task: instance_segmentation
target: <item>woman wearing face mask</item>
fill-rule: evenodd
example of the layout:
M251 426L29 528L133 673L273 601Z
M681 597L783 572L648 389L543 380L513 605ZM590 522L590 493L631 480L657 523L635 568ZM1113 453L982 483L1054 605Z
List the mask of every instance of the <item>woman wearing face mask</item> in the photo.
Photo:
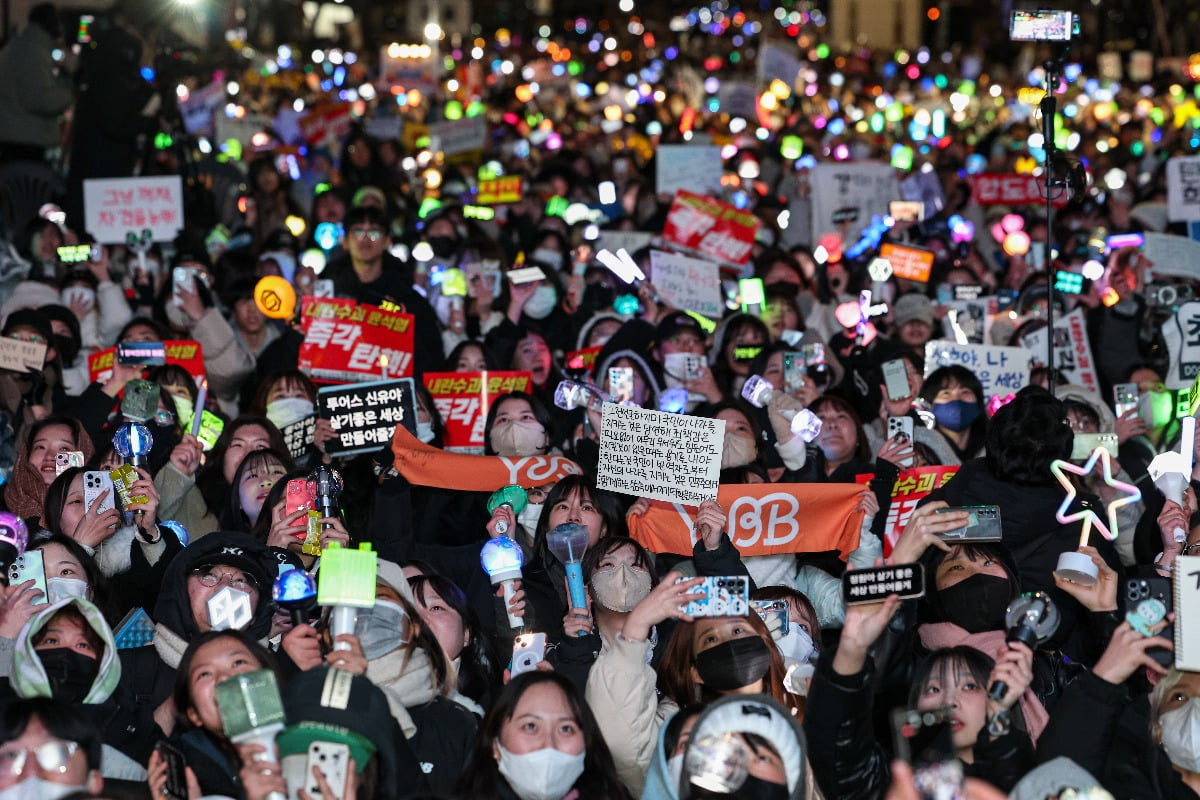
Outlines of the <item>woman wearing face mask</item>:
M477 735L471 765L458 782L453 797L457 800L564 800L568 798L604 798L608 800L628 800L630 795L617 778L612 759L590 708L572 682L556 673L536 671L518 676L506 686L484 720Z
M987 417L985 411L982 385L976 375L964 367L954 365L936 369L926 377L919 394L922 399L931 404L936 423L936 429L948 442L961 463L982 454L987 428Z
M489 410L485 426L485 454L514 458L544 454L550 451L552 446L551 434L552 426L551 416L545 406L536 398L524 392L513 392L496 398Z
M783 604L788 621L786 633L779 629L773 614L764 618L787 667L787 676L785 685L790 692L802 696L806 695L815 664L822 650L821 631L816 610L811 601L802 593L788 586L765 586L755 590L752 595L753 601L769 601Z
M735 314L722 321L715 334L713 347L709 355L709 360L715 380L728 397L737 397L750 372L750 365L764 347L771 343L772 337L765 324L757 317L747 314Z
M112 611L114 603L107 579L102 574L93 557L74 540L64 535L41 531L31 536L27 551L41 551L46 578L46 597L44 602L55 603L73 597L84 598L100 609L111 625L122 617ZM10 602L8 614L0 624L0 650L3 650L3 637L13 637L29 617L17 611L18 604ZM4 663L5 655L0 651L0 663ZM42 606L35 606L30 611L40 610Z

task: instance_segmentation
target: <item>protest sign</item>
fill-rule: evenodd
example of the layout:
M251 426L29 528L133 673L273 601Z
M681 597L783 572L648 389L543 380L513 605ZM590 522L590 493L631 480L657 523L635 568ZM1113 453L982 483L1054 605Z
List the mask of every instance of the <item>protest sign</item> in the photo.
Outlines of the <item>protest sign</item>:
M720 192L722 171L721 147L717 146L689 145L660 145L656 152L656 189L658 194L673 194L681 189L703 194Z
M184 224L184 213L181 178L177 175L150 177L86 179L84 182L85 228L99 243L110 244L124 243L129 232L140 234L145 230L150 230L153 241L168 241L174 239Z
M773 555L784 553L837 551L844 560L858 545L863 510L857 508L861 497L861 488L854 484L721 484L716 497L727 513L726 532L742 556ZM654 500L645 513L627 518L630 535L653 552L690 555L698 536L694 524L696 515L680 504Z
M508 176L499 178L479 181L476 202L481 205L494 205L515 203L520 201L523 195L523 178L519 176Z
M942 209L945 203L943 190L937 172L932 170L926 171L922 170L914 173L900 182L899 187L901 200L922 202L923 206L925 219L930 219L936 216Z
M972 199L980 205L1026 205L1030 204L1045 205L1045 190L1043 180L1037 176L1027 175L992 173L982 173L967 177L972 190ZM1053 205L1060 208L1066 205L1069 196L1068 192L1058 192L1053 200Z
M1148 231L1143 234L1144 238L1144 256L1151 263L1154 276L1173 276L1193 279L1200 276L1200 243L1189 238L1177 235Z
M392 114L385 114L377 113L366 119L364 125L364 131L373 138L380 141L394 141L401 137L404 121L402 117Z
M655 237L653 233L638 231L615 231L603 230L594 244L595 250L607 249L614 253L621 249L625 249L628 253L632 254L644 247L649 246Z
M406 480L416 485L449 488L464 492L492 492L503 486L514 484L528 489L557 482L568 475L583 474L579 465L560 455L517 457L481 456L448 452L421 442L403 426L397 426L391 443L395 467Z
M215 136L218 143L223 143L232 140L238 141L245 149L251 149L256 135L265 132L273 127L273 121L270 117L260 114L249 113L237 118L229 116L220 109L215 115Z
M168 340L163 342L166 354L165 363L181 366L192 376L198 380L205 375L204 357L201 345L194 340ZM89 375L92 382L104 383L112 376L116 347L98 351L90 355L88 359Z
M380 71L379 86L390 93L394 86L398 92L406 92L414 90L424 93L432 93L437 89L440 70L440 57L429 45L412 45L392 43L380 49Z
M222 81L214 81L208 85L190 92L185 100L181 100L179 104L180 113L186 132L194 136L212 134L214 116L224 103L226 96L226 84Z
M972 371L979 379L987 396L1012 394L1028 384L1032 354L1025 347L1015 347L969 344L960 344L945 340L936 340L926 343L925 376L942 366L961 365Z
M435 152L439 151L446 157L482 150L485 144L487 133L487 118L481 115L457 120L440 122L430 125L429 132L431 143L431 150Z
M1083 310L1077 307L1071 313L1054 319L1054 368L1064 373L1070 383L1082 386L1093 392L1100 393L1100 385L1088 338ZM1048 348L1049 332L1045 327L1022 336L1022 343L1032 354L1036 364L1044 366Z
M742 117L748 120L753 121L757 119L758 111L758 92L756 87L753 83L734 81L723 81L718 88L717 95L720 107L720 111L732 117Z
M598 355L603 348L603 344L569 352L564 356L564 365L567 370L585 370L588 376L592 375Z
M318 390L318 415L329 420L337 437L326 443L326 453L335 457L379 450L390 442L397 426L402 425L412 432L416 429L416 407L414 383L412 377L337 387L323 387Z
M1173 316L1166 321L1162 327L1162 334L1170 356L1168 370L1164 381L1167 388L1172 390L1189 388L1200 373L1200 301L1190 301L1181 305Z
M664 239L681 247L693 250L722 262L741 265L749 260L757 231L761 223L753 214L741 211L730 205L680 189L669 210L663 232Z
M411 376L413 367L414 319L412 315L388 310L347 299L306 297L302 308L301 328L306 335L299 352L299 367L315 381L328 383L368 381Z
M605 402L603 407L597 487L614 491L693 506L717 496L725 424L722 420L680 415Z
M874 214L883 217L888 214L889 202L899 195L895 169L888 164L877 162L819 162L810 176L813 232L820 234L836 230L842 233L847 246L854 244Z
M349 133L352 125L351 104L344 102L323 104L315 107L299 120L299 126L303 136L312 147L327 147L334 149L342 142Z
M279 429L288 451L293 459L299 459L306 453L309 444L313 443L314 439L315 426L317 417L312 415Z
M958 470L959 466L932 466L912 468L902 471L893 486L891 493L892 498L883 532L884 557L889 555L920 501L933 491L948 482ZM868 484L873 477L871 473L856 476L856 481L861 484Z
M491 404L497 396L515 391L529 392L531 382L530 373L521 371L485 371L481 372L441 372L424 374L424 381L444 422L443 446L449 451L483 453L485 443L484 426Z
M1169 221L1181 221L1200 220L1200 156L1179 156L1167 160L1168 217Z
M45 365L46 343L28 342L13 338L0 338L0 369L21 372L41 371Z
M928 282L934 260L934 253L930 250L887 242L880 245L880 257L888 260L896 277L924 283Z
M802 66L798 53L797 46L791 41L784 43L766 43L761 45L759 51L757 59L757 77L760 83L768 84L775 80L780 80L791 90L794 86Z
M691 311L712 318L720 318L723 311L719 269L714 262L656 250L651 250L651 280L663 302L674 308Z

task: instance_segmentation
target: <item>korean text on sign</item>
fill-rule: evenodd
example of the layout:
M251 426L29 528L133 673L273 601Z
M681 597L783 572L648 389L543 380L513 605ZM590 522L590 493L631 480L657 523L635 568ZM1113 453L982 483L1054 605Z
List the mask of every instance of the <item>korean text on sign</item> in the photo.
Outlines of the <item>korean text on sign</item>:
M890 504L884 530L884 555L888 556L920 501L933 491L948 482L958 470L958 466L934 466L913 468L901 472L892 488ZM856 481L860 483L868 483L874 475L866 474L857 476Z
M166 355L166 363L181 366L192 376L197 379L205 375L204 358L201 345L193 340L168 340L163 342ZM89 355L88 362L90 381L103 383L111 377L116 356L116 348L108 348Z
M414 318L410 315L344 299L326 298L306 298L302 312L301 326L306 336L299 352L299 367L318 382L358 382L411 376L413 367Z
M529 373L521 371L425 373L424 381L445 424L444 443L445 449L462 452L482 453L484 449L484 425L491 404L497 396L515 391L529 391L531 380Z
M944 366L959 365L970 370L980 379L986 397L998 395L1003 396L1016 392L1028 384L1032 354L1027 348L984 345L962 344L946 340L937 340L926 343L925 377L936 369Z
M184 224L181 177L176 176L90 179L84 181L84 205L86 230L102 243L113 244L124 242L128 233L134 232L140 235L143 230L150 230L154 241L173 240Z
M404 425L411 433L416 431L416 415L414 385L410 378L338 387L323 387L318 392L318 413L323 418L329 419L337 438L327 444L327 452L333 457L373 451L388 445L397 425Z

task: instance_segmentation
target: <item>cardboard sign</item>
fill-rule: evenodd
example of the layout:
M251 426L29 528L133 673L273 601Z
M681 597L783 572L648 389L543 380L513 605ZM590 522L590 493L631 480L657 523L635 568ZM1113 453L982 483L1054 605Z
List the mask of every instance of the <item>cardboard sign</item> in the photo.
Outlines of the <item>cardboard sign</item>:
M1144 235L1144 255L1153 265L1152 269L1155 276L1173 276L1194 279L1200 276L1200 242L1178 235L1146 231Z
M446 157L482 150L485 145L487 134L487 118L481 115L457 120L434 123L428 128L431 141L431 150L435 152L439 151Z
M748 263L761 221L752 214L741 211L730 205L682 190L677 193L669 210L663 232L664 240L711 257L719 261L739 265Z
M314 439L315 426L317 417L312 415L284 427L279 430L284 439L288 452L293 459L300 459L306 452L309 445L313 443Z
M723 311L723 304L718 266L714 262L656 250L651 250L651 280L664 303L674 308L691 311L712 318L720 318Z
M445 428L443 444L446 450L483 454L485 445L484 427L491 404L497 396L515 391L529 392L531 383L530 373L521 371L441 372L424 374L424 381L442 418Z
M166 350L166 363L179 365L198 381L205 373L204 357L201 345L194 340L169 340L163 342ZM88 359L89 375L92 382L104 383L111 377L116 353L116 347L98 351L90 355Z
M523 196L523 178L519 176L509 176L479 181L476 202L481 205L494 205L515 203L520 201Z
M883 217L888 214L890 201L900 195L895 170L889 164L878 162L819 162L810 176L813 231L819 234L835 230L842 232L847 248L857 241L862 231L875 215Z
M693 506L717 496L725 423L721 420L675 414L607 403L603 406L599 463L597 473L597 488Z
M302 308L301 325L306 337L300 348L298 365L315 381L329 383L362 382L411 376L413 368L414 320L412 315L391 311L347 299L306 297Z
M783 553L836 551L844 560L858 545L863 511L857 508L862 488L855 484L721 484L716 497L727 512L726 532L742 556L775 555ZM628 517L630 535L653 552L691 555L698 535L694 528L695 514L681 504L653 500L645 514Z
M0 369L22 372L28 372L41 371L45 363L45 355L47 348L46 343L28 342L12 338L4 337L0 339Z
M954 365L960 365L972 371L980 380L986 397L1015 393L1028 384L1032 354L1027 348L988 345L960 344L945 340L937 340L926 343L925 377L940 367Z
M86 179L84 185L85 228L99 242L105 244L125 243L127 233L149 230L154 241L172 241L184 226L184 212L181 179L178 175L150 177Z
M1200 156L1181 156L1169 159L1167 163L1168 217L1169 221L1183 221L1200 220Z
M1082 386L1095 393L1100 393L1100 385L1088 338L1083 310L1077 308L1070 313L1054 319L1054 367L1064 373L1070 383ZM1022 336L1022 343L1032 354L1036 364L1044 366L1047 352L1049 331L1045 328Z
M1191 387L1195 379L1200 376L1200 301L1190 301L1181 305L1174 316L1166 321L1162 328L1162 334L1171 357L1167 374L1164 381L1167 388L1173 390Z
M924 283L928 282L935 256L931 250L887 242L880 245L880 257L889 261L892 267L893 273L896 277Z
M343 387L323 387L318 390L318 415L329 420L338 437L326 443L326 453L335 457L376 451L388 445L397 426L401 425L415 433L417 418L414 383L412 377L403 379L354 384Z
M920 501L950 480L958 470L959 466L933 466L912 468L902 471L893 485L888 513L883 534L884 557L889 555ZM856 481L861 484L868 484L873 477L870 473L856 476Z
M314 147L323 147L336 148L350 132L352 124L351 104L343 102L318 105L298 121L303 137Z
M720 146L684 145L660 145L656 152L656 189L659 194L673 194L682 189L702 194L717 193L721 187L722 165L721 150Z
M982 173L968 177L972 190L972 199L980 205L1044 205L1045 200L1043 179L1030 175ZM1052 202L1055 208L1066 206L1068 192L1059 192Z

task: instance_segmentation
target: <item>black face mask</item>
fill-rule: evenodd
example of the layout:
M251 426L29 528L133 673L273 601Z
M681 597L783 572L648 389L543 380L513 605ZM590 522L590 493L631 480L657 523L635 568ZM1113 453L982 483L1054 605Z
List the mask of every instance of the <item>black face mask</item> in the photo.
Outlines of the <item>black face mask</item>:
M597 311L611 307L615 297L614 290L610 287L600 283L592 283L585 287L583 298L583 306L593 311Z
M1012 595L1012 583L1006 578L983 574L976 574L948 588L937 591L942 611L947 620L972 633L1004 629L1006 609Z
M729 640L695 655L694 662L697 672L706 687L717 692L730 692L752 684L765 677L770 665L770 651L766 643L757 635Z
M53 698L57 701L68 703L80 703L86 697L99 673L99 658L91 658L84 654L64 647L36 651L46 673Z
M430 246L435 256L443 259L448 258L454 255L457 249L458 242L454 237L444 236L427 237L427 242Z

